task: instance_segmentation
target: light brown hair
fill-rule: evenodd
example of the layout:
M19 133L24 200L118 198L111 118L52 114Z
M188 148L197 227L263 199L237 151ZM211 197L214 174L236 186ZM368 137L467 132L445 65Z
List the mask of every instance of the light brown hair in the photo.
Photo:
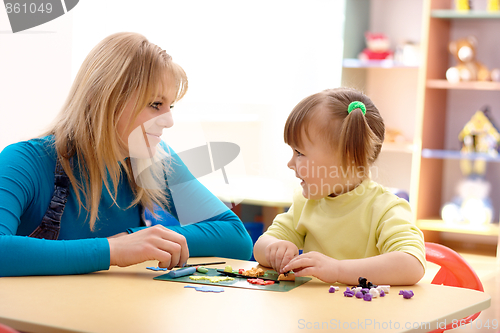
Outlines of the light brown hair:
M130 122L130 126L142 110L167 87L176 91L175 101L180 100L187 91L188 81L185 73L181 67L172 62L172 58L162 49L149 41L141 34L125 32L113 34L107 37L94 47L85 59L78 72L62 109L51 128L44 135L55 135L55 147L60 161L70 180L80 206L90 213L90 226L92 231L97 218L103 183L116 205L117 191L122 172L126 173L131 187L135 195L135 199L129 207L139 204L151 209L154 203L165 207L168 203L165 189L149 189L138 186L134 180L129 159L123 154L127 144L120 139L117 130L117 124L127 103L135 96L134 111ZM160 174L169 166L157 163L155 173ZM86 207L83 205L81 195L85 197Z
M366 170L373 164L380 152L384 138L385 128L383 120L378 110L370 99L362 93L354 89L348 88L338 88L325 90L305 98L297 104L290 114L286 122L284 132L284 141L289 145L302 148L302 129L309 139L309 126L312 120L320 118L318 114L321 109L323 113L319 125L319 135L331 145L332 153L339 152L342 167L348 170L352 163L357 168L362 168ZM355 101L363 102L366 108L366 115L358 108L348 113L349 104Z

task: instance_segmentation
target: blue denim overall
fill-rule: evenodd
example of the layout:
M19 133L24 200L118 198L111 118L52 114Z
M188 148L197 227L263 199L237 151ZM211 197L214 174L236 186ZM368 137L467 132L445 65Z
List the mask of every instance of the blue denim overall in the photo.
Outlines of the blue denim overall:
M40 225L28 236L30 237L44 239L57 240L59 236L61 219L69 193L69 189L70 181L58 159L57 160L55 170L54 190L52 198Z

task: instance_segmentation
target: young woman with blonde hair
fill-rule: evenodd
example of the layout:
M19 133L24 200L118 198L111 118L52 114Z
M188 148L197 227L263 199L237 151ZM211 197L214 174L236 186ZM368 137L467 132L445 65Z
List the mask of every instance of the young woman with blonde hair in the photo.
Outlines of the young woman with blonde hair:
M132 33L118 33L105 38L89 54L83 63L60 113L50 130L41 137L7 146L0 155L0 276L79 274L108 269L110 265L127 266L149 260L157 260L160 267L169 268L184 264L190 256L217 256L247 259L251 256L252 242L239 218L197 181L177 155L160 139L163 129L173 126L171 107L186 94L188 83L184 70L173 62L167 53L140 34ZM188 221L182 226L144 226L144 208L152 211L154 207L162 207L180 220L181 213ZM197 214L185 214L192 210Z

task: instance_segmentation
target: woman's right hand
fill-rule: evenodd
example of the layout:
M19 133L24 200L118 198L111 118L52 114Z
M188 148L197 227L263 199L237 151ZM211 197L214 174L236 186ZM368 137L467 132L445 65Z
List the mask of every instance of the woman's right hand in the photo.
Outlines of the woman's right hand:
M119 237L109 237L108 239L110 250L110 265L114 265L124 267L150 260L158 260L158 267L171 269L176 266L183 266L189 257L189 252L186 240L184 236L160 225L156 225L151 227L140 230L131 234L123 235Z
M297 246L293 243L289 241L283 240L278 240L273 242L266 246L265 251L265 256L267 261L276 272L280 273L284 273L283 268L294 258L299 255L299 250Z

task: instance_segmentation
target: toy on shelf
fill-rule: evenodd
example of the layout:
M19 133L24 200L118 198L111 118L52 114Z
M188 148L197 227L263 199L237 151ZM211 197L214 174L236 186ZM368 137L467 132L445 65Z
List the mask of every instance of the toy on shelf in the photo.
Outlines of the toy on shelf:
M376 33L366 32L365 35L366 43L367 47L357 56L361 60L378 60L393 59L393 53L390 49L390 42L388 38L385 34L381 33Z
M482 153L497 157L500 144L500 133L494 122L490 115L489 107L485 106L482 110L478 110L464 127L459 134L459 139L462 144L461 152L465 154L472 153ZM461 171L466 176L473 175L480 176L484 176L486 167L486 162L480 159L472 160L465 159L461 161Z
M495 12L500 11L500 0L488 0L487 10L491 12Z
M406 41L403 43L398 45L394 54L394 60L405 65L410 66L418 66L420 62L420 44L410 41Z
M468 37L449 42L449 52L454 56L457 61L457 65L449 68L446 72L446 77L449 82L454 83L462 81L491 81L490 73L487 67L475 59L476 55L477 40L473 35Z
M403 134L401 130L394 128L385 127L385 131L384 142L388 142L392 143L403 144L407 143L407 141Z
M491 80L496 82L500 82L500 69L498 68L496 68L491 71Z
M491 223L493 216L493 209L489 195L491 187L490 183L485 179L486 167L486 160L477 158L475 159L462 159L460 162L460 167L465 179L461 180L457 187L458 196L454 198L452 202L445 204L441 213L443 220L447 223L458 224L468 223L474 225L481 225ZM462 144L461 152L464 154L478 153L487 154L491 156L497 156L500 145L500 133L489 114L489 107L484 107L483 109L476 112L471 119L464 127L458 136Z
M470 0L456 0L455 2L456 6L456 10L459 11L468 11L472 8Z

